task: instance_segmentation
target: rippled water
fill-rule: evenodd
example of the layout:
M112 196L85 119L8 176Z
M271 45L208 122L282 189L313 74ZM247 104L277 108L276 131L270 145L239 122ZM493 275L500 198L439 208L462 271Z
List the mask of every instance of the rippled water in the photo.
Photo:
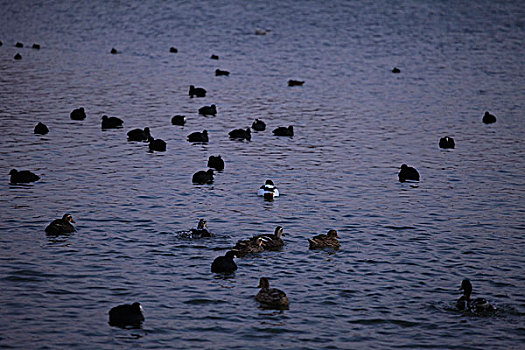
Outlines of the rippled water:
M0 1L0 155L0 214L0 313L5 323L0 332L1 348L340 348L521 348L525 340L525 301L524 104L525 9L522 2L462 4L445 1L403 1L394 5L387 1L175 2L138 1L116 2L94 1L84 2ZM238 271L227 279L210 273L210 262L241 238L272 232L276 225L284 226L286 245L282 252L268 252L252 258L237 259ZM486 297L500 309L494 317L469 316L453 311L460 283L465 276L473 280L474 294ZM142 329L121 329L108 326L108 310L116 304L141 301L147 317ZM260 309L253 297L260 276L268 276L272 285L288 292L291 310L279 312ZM126 142L126 131L147 126L169 145L166 153L148 153L145 144ZM339 230L342 247L336 254L308 251L307 238L332 228ZM192 185L192 173L205 169L208 156L219 154L226 160L225 171L217 174L213 185ZM73 213L78 231L70 236L49 239L44 232L46 224L67 212ZM250 126L255 117L266 121L268 130L253 133L251 143L228 140L229 130ZM204 216L216 239L184 240L175 233L192 227ZM9 185L9 169L30 169L43 178L31 186ZM423 180L416 186L397 182L398 167L404 162L419 169ZM273 202L265 202L254 194L267 177L273 179L283 195ZM100 118L104 114L123 118L125 129L101 131ZM209 130L209 145L193 145L185 140L189 132ZM270 130L294 124L294 138L273 137ZM456 150L440 150L437 141L446 134L456 139ZM207 88L207 97L189 99L187 92L190 84ZM198 116L197 108L214 103L219 111L216 117ZM83 105L89 117L81 122L69 120L70 111ZM486 109L498 116L497 124L483 125L480 118ZM172 126L169 119L176 114L187 115L186 127ZM32 134L39 120L51 129L46 137ZM303 87L287 87L288 79L306 80ZM214 77L216 68L230 70L230 77ZM256 28L271 30L264 36L254 35ZM25 43L24 49L14 48L16 40ZM30 49L33 42L41 44L41 50ZM178 54L168 53L171 46L178 47ZM122 54L109 55L112 46ZM24 59L12 60L18 51ZM402 74L390 73L395 65Z

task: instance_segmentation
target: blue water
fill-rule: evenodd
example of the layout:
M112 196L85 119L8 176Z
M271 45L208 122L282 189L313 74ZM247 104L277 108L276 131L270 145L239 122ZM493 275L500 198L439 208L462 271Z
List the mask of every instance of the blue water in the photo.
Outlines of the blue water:
M372 349L397 348L522 349L525 339L525 213L524 116L525 106L525 7L522 2L479 1L475 4L444 1L322 1L219 1L207 2L0 1L0 165L0 281L1 348L93 348ZM240 239L273 231L278 224L285 228L285 249L237 260L238 271L227 279L210 273L210 263ZM493 317L466 315L453 310L462 278L471 278L475 296L483 296L499 308ZM108 326L108 310L115 305L140 301L147 317L141 329L122 329ZM260 309L254 297L261 276L288 294L291 309L282 312ZM167 153L148 153L146 144L126 142L126 131L147 126L167 143ZM342 247L336 254L309 251L307 238L333 228L339 231ZM192 173L206 169L207 156L221 154L227 165L211 185L192 185ZM47 224L67 212L75 217L77 233L52 239L43 232ZM230 141L228 131L250 126L255 117L266 121L267 131L252 133L252 142ZM217 237L200 241L180 238L177 232L194 227L203 216ZM43 177L29 186L9 185L9 169L29 169ZM402 162L418 168L422 178L418 185L397 182L397 173ZM282 195L273 202L265 202L255 194L268 177L274 181ZM124 129L101 131L100 118L104 114L124 119ZM211 141L206 145L190 144L185 136L207 128ZM271 129L294 124L294 138L273 137ZM208 92L205 98L188 98L189 84L204 87ZM217 117L198 116L198 107L217 104ZM439 138L448 135L456 140L455 150L439 149ZM69 112L81 106L86 109L86 121L70 121ZM45 136L33 135L33 127L41 120L51 131ZM498 122L487 126L480 121L485 110L495 114ZM174 114L187 115L185 127L170 125ZM305 80L303 87L287 87L288 79ZM214 77L217 67L231 72L230 77ZM267 35L255 35L256 28L269 30ZM391 74L393 66L401 69L401 74ZM109 54L114 46L121 54ZM26 47L13 47L18 40ZM19 52L23 60L12 59Z

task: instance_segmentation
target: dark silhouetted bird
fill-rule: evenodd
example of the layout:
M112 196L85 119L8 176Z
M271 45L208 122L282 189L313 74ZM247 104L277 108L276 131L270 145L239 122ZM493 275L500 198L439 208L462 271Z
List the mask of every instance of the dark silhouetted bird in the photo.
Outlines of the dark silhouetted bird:
M479 298L471 299L472 289L472 285L469 279L464 279L459 290L463 290L463 294L456 303L456 309L464 311L469 311L478 314L485 315L494 313L496 310L496 308L483 298Z
M84 109L82 106L81 108L75 109L70 113L70 119L75 120L83 120L86 118L86 114Z
M496 121L496 117L492 114L487 111L486 111L482 119L483 123L488 124L495 123Z
M176 115L172 117L171 121L172 125L175 125L184 126L185 122L185 116L181 115Z
M44 135L48 133L49 131L48 127L44 124L40 122L35 126L34 131L34 133L37 134Z
M420 176L418 172L415 168L407 166L406 164L402 164L400 168L401 169L398 175L399 179L400 182L404 182L408 180L414 181L418 181L420 180Z
M455 142L453 138L446 136L442 138L441 138L439 142L439 147L444 149L455 148Z
M261 288L255 298L264 308L281 309L288 309L289 305L289 300L286 294L281 290L274 288L270 288L269 279L262 277L257 288Z
M225 70L216 69L215 74L217 76L229 76L230 72Z
M145 127L142 131L142 129L135 129L131 130L127 133L128 141L149 141L149 137L151 137L150 131L149 127Z
M207 130L203 130L202 132L194 132L187 136L188 141L192 142L201 143L205 143L209 142L208 134Z
M109 311L109 324L112 326L117 326L123 328L127 326L136 327L140 327L141 324L145 319L143 312L143 308L139 302L136 302L132 304L125 304L114 307Z
M214 104L210 105L212 106L204 106L200 108L199 109L199 114L204 115L216 115L217 113L216 105Z
M194 85L191 85L189 89L189 95L192 99L194 96L199 97L205 97L206 93L206 91L204 88L198 87L196 89Z
M102 119L101 125L102 127L102 129L121 128L123 125L123 120L119 119L121 118L113 117L108 117L107 115L103 115L101 119Z
M252 124L252 129L258 131L264 131L266 129L266 125L262 120L256 119L255 120Z
M57 235L70 233L75 232L75 227L70 223L75 223L71 215L72 214L65 213L61 219L55 219L46 227L45 232L49 235Z
M28 183L37 181L41 178L39 176L27 170L17 171L16 169L12 169L9 173L10 177L10 183L14 184L21 183Z
M220 155L216 156L211 155L208 160L207 166L210 168L213 168L219 171L225 170L224 169L224 162Z
M288 82L288 86L302 86L304 83L304 81L293 80L289 80Z
M149 143L149 150L152 151L158 151L162 152L166 151L166 143L164 140L160 139L154 139L154 138L150 136L148 139Z
M250 141L251 139L251 132L250 128L246 128L245 130L241 129L236 129L229 132L229 137L232 139L242 140L247 139L245 140Z
M215 259L212 263L211 267L211 271L215 273L231 273L237 270L237 266L233 259L234 259L236 253L232 251L228 251L225 255L226 256L220 256L216 258Z
M273 134L276 136L294 136L294 133L293 126L289 125L291 126L285 127L279 127L273 130Z
M212 184L213 182L214 172L211 168L206 171L199 171L194 174L192 178L192 182L196 184Z

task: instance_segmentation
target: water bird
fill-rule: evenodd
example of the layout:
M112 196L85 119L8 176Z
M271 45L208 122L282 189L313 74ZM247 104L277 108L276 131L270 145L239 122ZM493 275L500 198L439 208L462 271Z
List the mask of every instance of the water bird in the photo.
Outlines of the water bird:
M121 128L122 128L123 124L123 120L117 117L108 117L107 115L103 115L101 119L102 120L101 125L102 129Z
M446 136L442 138L441 138L439 142L439 147L444 149L455 148L455 142L453 138Z
M224 162L220 155L216 156L211 155L208 160L207 166L210 168L213 168L219 171L225 170L224 169Z
M286 136L293 137L294 135L294 133L293 126L291 125L287 127L279 127L273 130L273 134L276 136Z
M196 88L195 87L194 85L190 85L189 91L189 95L192 99L194 96L199 97L205 97L206 93L206 91L205 89L200 87Z
M142 142L148 141L151 136L149 127L145 127L142 131L142 129L135 129L131 130L127 133L128 141L144 141Z
M313 249L332 248L337 249L340 247L340 243L338 240L339 236L336 230L331 229L325 234L316 235L312 239L308 239L309 245L309 249Z
M19 48L23 48L23 43L19 42L18 41L15 45L15 47Z
M75 109L70 113L70 119L73 120L83 120L86 118L86 114L84 108L82 107Z
M231 273L237 270L237 266L233 259L236 255L235 252L230 250L224 256L220 256L214 259L214 260L211 265L211 271L215 273Z
M216 68L215 75L218 76L229 76L230 72L225 70L217 69Z
M288 82L288 86L292 87L293 86L302 86L304 83L304 81L300 81L291 79Z
M266 308L279 309L288 309L289 305L289 300L286 294L281 290L274 288L270 288L270 286L268 278L262 277L257 288L261 288L255 297L255 298L262 306Z
M219 58L219 56L214 54L212 54L210 58L213 59L218 60Z
M114 48L112 48L110 52L112 54L118 54L119 52Z
M45 232L49 235L57 235L70 233L75 232L75 227L70 223L75 223L71 214L67 213L60 219L55 219L46 227Z
M232 139L242 140L247 139L245 140L250 141L251 139L251 132L250 128L246 128L245 130L241 129L236 129L229 132L229 137Z
M255 33L255 35L266 35L268 32L268 30L264 30L262 29L256 28Z
M44 135L48 133L49 131L48 127L44 124L40 122L35 126L34 131L34 133L37 134Z
M40 49L40 45L35 43L33 43L32 48L35 49L39 50Z
M266 125L262 120L256 119L255 120L252 124L251 128L254 130L259 131L264 131L266 129Z
M16 55L15 53L14 59L17 60L21 60L22 58L22 57L18 52Z
M231 250L234 251L237 257L244 257L249 254L259 253L264 251L263 242L262 238L258 237L254 239L249 239L241 240L237 241L236 245Z
M212 184L214 179L214 172L211 168L206 171L202 170L195 173L192 177L192 182L196 184Z
M415 168L407 166L406 164L402 164L400 168L401 169L398 175L399 179L400 182L404 182L408 180L414 181L418 181L420 180L420 176L418 172Z
M172 125L176 125L183 126L185 125L185 116L181 115L176 115L172 117L171 121Z
M487 111L486 111L482 119L483 123L488 124L495 123L496 121L496 117L492 114Z
M145 320L143 309L139 302L135 302L132 304L125 304L114 307L109 311L109 324L112 326L117 326L123 328L127 326L140 327L141 323Z
M209 142L208 134L207 130L203 130L202 132L194 132L187 136L188 141L191 142L201 143L205 143Z
M281 250L284 245L284 242L282 238L285 235L282 226L277 226L273 234L263 234L252 237L252 240L262 239L262 246L264 250L273 251L277 251Z
M162 152L166 151L166 143L164 140L160 139L154 139L151 135L148 139L149 143L149 150L152 151L157 151Z
M2 40L1 42L0 40L0 46L4 45L3 44Z
M191 228L190 232L193 238L203 238L214 237L215 235L208 230L207 222L206 219L200 219L199 221L196 229Z
M204 106L198 109L199 114L204 115L216 115L217 113L216 105L214 104L210 105L212 106Z
M258 196L262 196L266 199L269 200L273 200L274 197L278 197L279 195L279 191L275 185L274 184L272 180L268 179L265 182L265 184L261 186L257 192Z
M464 279L459 290L463 290L463 294L456 303L456 309L463 311L470 311L477 314L489 314L493 313L496 309L486 299L482 298L471 299L472 289L472 285L469 279Z
M392 69L392 73L396 73L396 74L401 72L401 70L399 68L395 67Z
M170 53L177 53L178 51L178 49L174 47L170 47Z
M15 169L13 169L9 172L10 178L10 183L14 184L23 183L27 183L34 182L40 180L39 176L30 171L26 170L19 171Z

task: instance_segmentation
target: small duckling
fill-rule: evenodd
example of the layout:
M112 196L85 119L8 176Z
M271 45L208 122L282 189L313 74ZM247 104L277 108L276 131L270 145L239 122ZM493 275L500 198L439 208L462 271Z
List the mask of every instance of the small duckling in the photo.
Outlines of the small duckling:
M60 219L55 219L46 227L45 231L47 235L57 235L75 232L75 227L70 223L76 223L73 219L71 214L67 213Z
M252 240L262 239L262 246L264 250L273 251L280 251L284 245L284 242L282 238L285 234L283 229L281 226L277 226L273 234L264 234L252 237Z
M329 248L338 249L340 246L340 242L336 239L339 238L338 234L336 230L331 229L326 234L322 234L315 236L311 239L308 239L309 243L309 249L316 249Z
M276 309L289 309L289 300L285 293L281 290L274 288L270 288L269 280L265 277L261 277L259 283L258 288L262 288L261 289L254 298L260 303L262 307Z
M178 51L178 49L174 47L170 47L170 53L177 53Z
M398 175L399 179L400 182L404 182L408 180L414 181L418 181L420 180L420 176L418 172L415 168L407 166L406 164L402 164L400 168L401 169Z
M102 129L121 128L122 128L123 124L123 120L119 118L115 117L108 117L107 115L103 115L101 119L102 120L101 125Z
M26 170L19 171L15 169L13 169L9 172L10 178L10 183L12 184L25 183L35 182L41 179L40 178L40 177L30 171Z
M194 174L192 178L192 182L196 184L212 184L213 182L214 171L211 169L206 170L208 171L199 171Z
M117 326L123 328L127 326L140 327L141 324L145 319L143 312L143 308L139 302L136 302L132 304L125 304L114 307L109 311L109 324L112 326Z
M211 272L218 273L233 273L236 269L237 271L237 266L233 259L236 255L236 253L235 252L230 250L223 256L216 257L211 266Z
M495 123L496 121L496 117L492 114L487 111L486 111L482 119L483 123L488 124Z
M267 200L273 200L274 197L278 197L280 193L276 186L274 184L272 180L268 179L267 179L264 185L262 185L259 189L257 194L258 196L262 196Z
M241 140L239 141L245 140L250 141L251 139L251 132L250 128L246 128L245 130L241 129L236 129L229 132L229 137L232 139Z
M455 142L453 138L446 136L442 138L441 138L439 142L439 147L445 149L455 148Z
M181 115L176 115L172 117L171 121L172 125L176 125L183 126L185 125L185 116Z
M276 136L286 136L293 137L294 135L294 133L293 126L291 125L287 127L279 127L273 130L273 134Z
M217 76L229 76L230 72L225 70L216 69L215 74Z
M206 93L206 91L205 89L200 87L196 88L195 87L194 85L191 85L189 89L189 94L190 98L193 98L194 96L199 97L205 97Z
M288 81L288 86L292 87L293 86L302 86L304 83L304 81L292 80L292 79Z
M244 257L249 254L253 254L262 252L265 250L263 246L263 242L262 238L258 237L254 239L239 240L236 244L232 249L236 254L237 257Z
M471 299L472 287L470 280L464 279L459 290L463 290L463 294L456 303L456 309L463 311L469 311L478 314L489 314L494 313L496 309L486 300L482 298Z
M142 129L135 129L131 130L127 133L128 141L148 141L151 136L149 127L145 127L142 131Z
M167 146L165 141L161 139L154 139L151 135L148 139L149 143L149 150L153 152L154 151L158 151L162 152L166 151L166 146Z
M225 170L224 169L224 162L220 155L216 156L211 155L208 160L207 166L210 168L213 168L219 171Z
M392 73L397 74L401 72L401 70L399 68L395 67L392 69Z
M203 130L201 134L201 132L195 132L190 134L187 138L189 142L201 143L205 143L209 142L208 134L207 130Z
M84 109L82 106L81 108L75 109L70 113L70 119L73 120L83 120L86 118L86 114Z
M199 114L204 115L213 115L213 116L217 114L217 109L215 104L210 105L212 106L204 106L198 109Z
M256 131L264 131L266 129L266 125L262 120L256 119L255 120L252 124L251 128Z
M48 133L49 131L48 127L44 124L40 122L35 126L34 131L34 133L37 134L44 135Z

